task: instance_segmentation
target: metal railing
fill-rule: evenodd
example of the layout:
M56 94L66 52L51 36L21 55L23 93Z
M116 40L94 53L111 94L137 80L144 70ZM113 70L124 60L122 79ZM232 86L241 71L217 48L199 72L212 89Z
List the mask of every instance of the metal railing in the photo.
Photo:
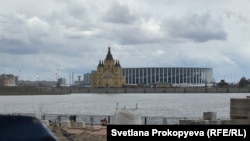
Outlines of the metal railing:
M95 124L97 125L102 123L100 121L105 118L106 118L108 123L111 124L114 122L115 117L112 115L90 115L72 114L53 114L47 113L49 114L43 114L37 115L33 113L12 113L12 115L30 116L40 118L38 119L45 120L50 120L48 121L53 122L70 121L84 121L86 125L87 124ZM179 120L186 119L188 118L184 117L171 117L149 116L143 116L141 117L142 125L160 125L175 124L179 124ZM198 117L195 118L196 119L198 119Z

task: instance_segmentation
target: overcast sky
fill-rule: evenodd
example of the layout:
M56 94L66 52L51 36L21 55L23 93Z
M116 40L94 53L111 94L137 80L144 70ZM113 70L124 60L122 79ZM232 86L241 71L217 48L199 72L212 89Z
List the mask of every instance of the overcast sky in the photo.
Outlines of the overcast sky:
M213 68L213 74L216 81L224 79L230 82L238 82L242 75L250 79L250 0L242 0L238 1L234 0L1 0L0 9L0 54L1 58L0 63L0 74L13 74L21 77L22 80L37 80L37 74L39 74L39 80L54 80L57 72L68 81L69 76L72 72L76 75L81 75L96 70L99 60L105 60L109 45L114 59L119 60L122 68L137 67L200 67Z

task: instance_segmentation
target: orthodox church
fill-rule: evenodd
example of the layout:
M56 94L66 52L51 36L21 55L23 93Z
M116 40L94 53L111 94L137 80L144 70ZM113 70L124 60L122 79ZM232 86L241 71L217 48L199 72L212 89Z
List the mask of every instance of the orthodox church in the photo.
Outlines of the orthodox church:
M98 65L97 67L97 71L93 71L91 74L91 87L123 87L125 83L125 80L122 75L122 69L120 64L118 60L114 60L111 53L110 48L109 46L108 48L108 52L104 61L102 60L100 60Z

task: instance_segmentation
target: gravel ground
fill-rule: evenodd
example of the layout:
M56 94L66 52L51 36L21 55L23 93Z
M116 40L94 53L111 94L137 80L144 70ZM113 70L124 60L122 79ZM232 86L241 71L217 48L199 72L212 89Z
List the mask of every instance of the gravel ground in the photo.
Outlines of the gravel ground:
M58 139L60 141L107 141L106 131L106 127L104 126L97 125L91 126L86 126L86 127L82 129L64 128L61 127L56 125L53 125L49 126L49 128L52 132Z

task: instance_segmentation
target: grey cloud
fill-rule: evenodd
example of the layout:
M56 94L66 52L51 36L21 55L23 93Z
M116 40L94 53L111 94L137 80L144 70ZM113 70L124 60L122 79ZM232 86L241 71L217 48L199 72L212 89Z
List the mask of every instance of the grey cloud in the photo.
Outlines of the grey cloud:
M151 38L146 34L144 33L143 32L139 27L135 26L133 27L119 28L113 29L109 29L109 33L102 33L105 34L109 37L108 38L114 39L117 43L125 45L130 45L134 44L134 45L138 44L142 44L153 43L160 41L159 39Z
M0 30L0 35L2 35L2 36L7 33L15 34L19 34L25 29L23 29L25 26L23 22L23 21L19 15L10 14L6 14L0 13L0 25L1 23Z
M112 23L127 24L135 22L136 18L135 16L131 14L129 9L128 6L124 5L122 5L116 2L116 3L113 4L110 8L104 15L103 19L104 21Z
M36 54L40 52L42 44L42 42L48 42L48 40L46 40L51 32L49 30L45 31L44 25L47 26L47 24L41 20L39 18L35 17L29 19L24 15L18 14L18 15L11 13L7 13L9 14L0 14L0 25L1 23L0 30L0 52L2 53L15 54Z
M239 14L232 11L226 11L225 13L227 18L230 19L235 19L235 20L237 24L240 23L248 23L249 21L249 19L245 16L239 15Z
M0 32L1 40L4 42L8 42L8 40L13 40L14 42L19 41L27 44L32 41L29 40L32 39L42 39L47 38L50 32L49 25L45 22L36 17L27 18L26 15L16 14L5 14L4 17L2 13L0 16L0 24L1 24L0 28Z
M68 10L68 14L76 18L77 19L84 19L86 16L86 7L83 7L87 5L80 4L74 3L76 4L67 5L67 10L68 8L67 12Z
M174 38L181 38L191 40L195 42L206 42L210 40L226 40L227 38L227 34L223 29L219 22L215 21L216 20L211 19L210 15L206 14L202 14L204 15L192 15L189 17L184 18L180 19L168 19L166 22L164 27L166 31L169 35L170 36Z
M15 54L31 54L38 53L39 51L38 49L31 46L18 40L15 40L2 38L1 40L0 38L0 52L4 53Z
M90 31L94 30L97 26L98 25L95 20L97 20L97 16L94 13L94 11L88 11L88 8L86 8L86 5L74 4L70 4L57 11L54 11L49 15L46 17L46 21L51 25L52 25L54 29L55 29L59 32L65 32L65 30L70 31L68 30L73 30L76 32L74 33L78 33L82 31ZM69 34L70 35L65 35L68 36L70 38L81 38L82 36L78 34Z
M108 40L112 39L112 41L114 41L119 44L126 45L133 45L143 44L160 43L164 42L164 37L160 35L157 33L153 33L149 30L148 32L147 29L142 28L142 22L138 22L133 24L128 25L124 24L120 24L111 26L106 26L106 29L102 30L98 36L100 38ZM114 26L116 27L113 27Z

